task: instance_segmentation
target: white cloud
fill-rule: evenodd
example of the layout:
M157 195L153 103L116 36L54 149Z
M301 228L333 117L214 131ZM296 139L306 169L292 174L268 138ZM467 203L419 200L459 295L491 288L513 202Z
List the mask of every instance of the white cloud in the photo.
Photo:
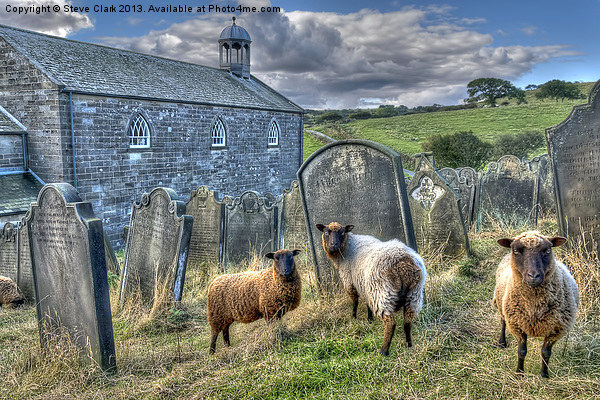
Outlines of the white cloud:
M520 30L523 34L528 35L533 35L537 33L538 29L536 26L526 26L520 29Z
M64 12L64 5L70 5L72 1L62 0L0 0L0 23L12 26L49 34L64 37L80 29L93 27L93 23L87 15L76 12ZM22 7L27 10L27 14L17 12L18 7ZM61 10L58 12L51 11L47 12L45 10L52 10L53 6L58 6ZM7 11L8 6L11 11Z
M513 80L530 71L535 65L556 58L580 54L563 45L529 46L494 46L492 35L476 31L465 26L485 21L481 19L459 19L452 17L450 7L404 8L400 11L384 13L366 9L348 14L297 11L278 14L241 14L237 24L247 29L252 38L252 73L304 107L357 107L378 99L387 104L424 105L436 103L453 104L465 97L466 84L472 79L490 76ZM221 30L230 24L230 15L216 16L204 15L160 30L153 30L140 38L106 37L99 39L106 44L217 67L217 39Z

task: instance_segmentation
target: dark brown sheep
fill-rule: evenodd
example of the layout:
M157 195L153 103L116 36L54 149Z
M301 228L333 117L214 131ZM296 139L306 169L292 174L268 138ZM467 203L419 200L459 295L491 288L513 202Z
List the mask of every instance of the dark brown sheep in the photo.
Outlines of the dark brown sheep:
M24 299L19 293L16 285L9 277L0 276L0 307L6 305L10 308L14 308L24 303Z
M501 315L501 333L499 343L500 347L507 347L505 331L507 327L518 342L518 358L517 373L524 374L524 360L527 353L527 337L543 337L541 375L544 379L549 376L548 367L552 346L574 326L578 305L579 294L577 284L565 265L559 261L555 260L552 248L563 244L567 240L562 237L546 237L535 231L529 231L511 239L501 239L497 242L504 247L510 248L511 252L504 257L496 271L496 284L493 302Z
M246 323L253 322L263 317L268 321L274 318L281 318L287 312L295 309L299 304L301 297L301 279L296 268L293 257L301 251L284 249L273 253L269 253L264 256L273 260L273 267L264 270L222 275L216 278L209 287L207 303L207 315L212 334L210 349L210 354L214 354L218 333L223 332L224 345L230 346L229 329L230 325L235 321Z

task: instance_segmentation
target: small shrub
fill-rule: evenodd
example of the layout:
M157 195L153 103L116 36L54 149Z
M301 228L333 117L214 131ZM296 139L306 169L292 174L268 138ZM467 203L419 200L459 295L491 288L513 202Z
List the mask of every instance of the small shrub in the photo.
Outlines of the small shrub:
M524 157L528 157L531 153L545 146L545 138L543 132L529 131L515 134L503 134L499 135L494 144L492 152L492 161L495 161L504 155L511 154L516 156L521 159Z
M472 131L466 132L458 132L453 134L445 135L438 134L430 136L422 145L423 151L430 151L434 152L436 159L436 163L438 167L449 167L453 168L462 167L471 167L477 169L483 166L488 159L492 145L482 140L472 133Z

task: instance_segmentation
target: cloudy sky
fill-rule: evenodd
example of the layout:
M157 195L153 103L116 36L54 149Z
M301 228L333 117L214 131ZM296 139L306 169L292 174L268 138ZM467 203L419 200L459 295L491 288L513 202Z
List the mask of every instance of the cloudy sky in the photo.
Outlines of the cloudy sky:
M252 39L251 72L300 105L307 108L342 108L373 107L382 104L407 105L456 104L466 97L466 83L478 77L497 77L509 80L521 87L554 79L573 81L595 81L600 78L600 49L599 32L600 0L583 0L571 3L555 0L505 0L501 1L471 0L428 1L380 0L363 1L349 0L305 0L301 2L256 0L227 1L143 0L116 1L70 0L0 0L0 23L79 40L97 43L212 66L218 66L216 41L222 29L231 24L231 17L236 15L238 24L247 29ZM14 7L31 5L90 7L89 12L50 12L17 14ZM281 12L209 12L209 6L281 7ZM93 6L100 5L139 5L143 12L95 12ZM150 6L168 5L193 5L194 13L148 12ZM196 12L196 7L203 5L206 12Z

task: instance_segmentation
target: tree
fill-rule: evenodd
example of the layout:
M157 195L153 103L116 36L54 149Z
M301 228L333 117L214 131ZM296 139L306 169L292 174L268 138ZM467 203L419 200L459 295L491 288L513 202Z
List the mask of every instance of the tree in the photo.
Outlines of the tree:
M469 96L466 102L476 102L483 101L492 107L496 107L496 100L503 97L516 98L519 104L524 101L525 97L524 91L517 88L508 81L497 78L478 78L468 83L467 88Z
M378 117L391 117L399 115L397 109L393 106L389 106L381 105L375 112L375 116Z
M331 122L340 120L344 117L338 112L334 111L329 111L331 112L326 112L317 118L316 122L318 123L327 122Z
M466 132L459 132L452 134L445 134L447 135L438 134L430 136L422 145L423 151L433 151L436 159L436 164L440 167L449 167L453 168L469 166L476 169L481 168L488 159L492 148L491 144L483 141L470 131Z
M370 111L364 110L360 110L349 114L349 117L355 119L368 119L373 117L373 115Z
M547 82L539 86L539 87L535 94L536 98L540 99L549 98L554 98L558 102L559 97L564 103L564 99L577 99L581 97L580 91L578 87L575 83L562 81L562 80L555 79Z
M505 133L500 135L495 139L491 155L491 160L493 161L497 160L504 155L511 154L516 156L519 158L528 157L529 155L537 150L545 148L546 143L544 133L541 131L528 131L515 134Z

